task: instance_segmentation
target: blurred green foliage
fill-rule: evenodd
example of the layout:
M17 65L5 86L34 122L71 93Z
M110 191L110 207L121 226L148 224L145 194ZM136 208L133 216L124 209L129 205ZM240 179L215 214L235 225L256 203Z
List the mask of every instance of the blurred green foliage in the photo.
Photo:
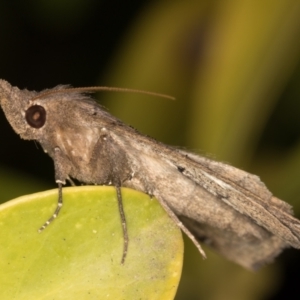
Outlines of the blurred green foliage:
M101 102L113 114L140 131L168 144L176 145L233 165L259 175L275 195L293 205L296 215L300 216L300 189L299 180L300 158L300 100L300 70L299 66L300 50L300 2L296 0L275 1L267 0L222 1L194 0L178 1L162 0L158 1L148 1L123 39L121 46L114 50L113 58L107 65L105 76L100 75L100 59L87 67L91 73L93 68L99 69L99 85L104 85L142 89L169 94L176 97L176 102L152 98L144 95L107 93L101 95ZM223 259L207 249L208 259L203 261L191 243L187 241L182 281L176 299L250 300L265 299L276 292L284 278L281 265L277 263L268 266L256 273L251 273ZM78 30L91 10L81 1L74 1L74 8L71 1L63 1L57 6L41 1L38 5L26 6L27 11L32 10L33 14L26 17L42 31L62 32L61 40L70 32ZM5 175L7 187L17 186L11 193L26 191L25 176L15 176L11 179ZM59 74L44 73L58 79L66 68L61 68ZM85 55L89 56L91 49L86 44ZM102 43L101 34L92 37ZM95 7L95 2L89 0L89 7ZM6 10L6 6L2 4L0 13ZM78 65L84 56L77 56ZM73 63L69 68L78 71ZM114 10L123 9L119 5Z

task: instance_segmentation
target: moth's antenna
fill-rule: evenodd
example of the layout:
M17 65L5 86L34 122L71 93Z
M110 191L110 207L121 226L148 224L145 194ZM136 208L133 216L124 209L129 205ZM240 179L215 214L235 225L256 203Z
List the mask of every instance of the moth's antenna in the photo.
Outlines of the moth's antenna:
M100 87L95 86L93 87L87 87L69 88L53 90L48 91L40 94L35 97L34 97L30 100L35 100L41 98L46 97L49 95L61 93L83 92L88 92L107 91L119 92L134 93L147 95L164 98L172 100L175 100L175 98L171 96L164 94L146 91L127 88L111 87L100 86Z

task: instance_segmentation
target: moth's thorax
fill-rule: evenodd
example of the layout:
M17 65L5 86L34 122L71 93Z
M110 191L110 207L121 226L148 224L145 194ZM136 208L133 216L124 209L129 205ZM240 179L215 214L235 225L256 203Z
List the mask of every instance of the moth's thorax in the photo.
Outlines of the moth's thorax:
M87 173L88 168L86 167L89 165L92 158L94 148L98 138L100 129L93 127L79 127L75 130L71 128L62 126L58 128L54 131L48 134L48 138L51 133L51 144L46 140L41 140L40 142L46 152L53 158L55 158L55 149L60 149L60 155L66 159L65 161L69 166L70 171L71 175L82 173Z
M93 149L97 141L97 137L99 136L99 128L91 128L83 127L76 131L69 129L63 130L59 130L55 132L55 138L54 136L55 143L61 150L64 153L73 161L74 160L80 164L84 164L89 163L91 158Z

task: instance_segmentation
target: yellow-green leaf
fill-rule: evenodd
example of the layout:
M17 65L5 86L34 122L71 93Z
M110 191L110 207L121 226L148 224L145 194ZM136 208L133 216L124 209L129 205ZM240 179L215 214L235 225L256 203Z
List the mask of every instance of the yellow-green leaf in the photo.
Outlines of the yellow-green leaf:
M177 289L182 267L183 245L180 231L160 206L157 201L142 193L128 189L122 189L124 208L128 224L129 246L127 257L124 265L121 264L123 245L123 237L115 190L113 187L86 186L63 189L64 205L58 218L42 233L38 233L38 229L53 213L57 200L57 189L18 198L0 206L0 299L57 299L173 299Z

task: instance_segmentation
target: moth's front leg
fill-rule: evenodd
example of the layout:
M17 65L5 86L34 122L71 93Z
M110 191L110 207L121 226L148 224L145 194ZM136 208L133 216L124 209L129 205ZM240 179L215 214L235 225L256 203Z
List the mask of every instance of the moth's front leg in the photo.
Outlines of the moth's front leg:
M41 232L53 222L57 217L62 207L63 203L62 189L62 185L66 184L66 179L69 179L68 173L69 169L71 169L66 166L66 157L64 157L59 147L55 147L54 149L54 153L53 157L55 169L55 180L58 185L58 199L57 206L53 214L41 227L37 232Z

